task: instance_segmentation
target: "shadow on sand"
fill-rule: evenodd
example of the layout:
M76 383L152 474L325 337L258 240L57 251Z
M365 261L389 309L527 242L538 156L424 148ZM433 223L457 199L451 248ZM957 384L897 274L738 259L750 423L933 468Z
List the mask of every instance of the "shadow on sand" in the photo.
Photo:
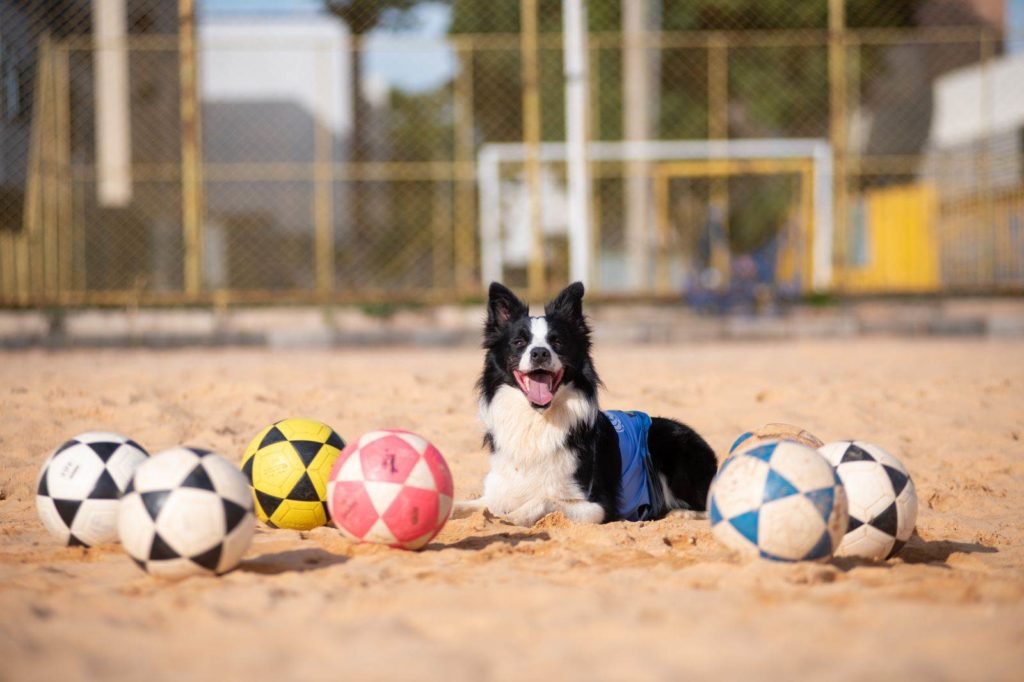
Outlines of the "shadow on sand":
M333 554L320 548L305 548L262 555L242 562L238 568L239 571L269 575L273 575L288 572L303 572L317 570L346 562L349 557Z
M908 564L930 564L948 568L945 564L951 555L959 553L977 553L986 554L999 553L997 548L976 542L964 542L952 540L938 540L930 541L922 539L915 531L908 542L894 558L899 559ZM875 561L850 557L834 557L833 564L844 571L866 566L881 568L891 568L894 564L888 561Z
M481 550L493 544L501 543L514 547L522 543L547 541L551 539L547 532L543 532L534 534L518 532L513 533L503 532L490 535L480 536L470 536L450 544L435 542L428 544L423 550L428 551L438 551L448 549L457 549L475 551Z

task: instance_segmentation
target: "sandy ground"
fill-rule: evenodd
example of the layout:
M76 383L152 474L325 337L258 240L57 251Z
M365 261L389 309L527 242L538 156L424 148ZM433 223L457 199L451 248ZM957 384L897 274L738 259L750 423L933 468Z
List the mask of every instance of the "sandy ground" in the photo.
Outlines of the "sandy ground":
M323 419L349 438L377 426L401 426L427 435L449 458L460 497L477 495L486 468L472 387L480 364L480 351L101 351L0 353L0 680L363 679L794 679L1023 679L1024 669L1024 343L965 340L861 340L784 345L754 344L598 348L596 360L606 384L603 407L635 408L682 419L698 429L722 455L739 432L774 420L802 425L825 440L853 436L876 441L901 456L914 476L922 503L917 532L900 559L874 565L840 560L826 565L742 564L712 539L707 521L674 520L575 527L556 515L527 530L481 515L450 522L435 542L419 554L349 543L330 527L306 533L260 529L242 567L226 576L167 583L145 576L115 545L85 550L55 547L35 517L33 481L47 451L77 432L102 428L127 433L153 451L181 443L210 446L237 462L251 436L270 421L298 414Z

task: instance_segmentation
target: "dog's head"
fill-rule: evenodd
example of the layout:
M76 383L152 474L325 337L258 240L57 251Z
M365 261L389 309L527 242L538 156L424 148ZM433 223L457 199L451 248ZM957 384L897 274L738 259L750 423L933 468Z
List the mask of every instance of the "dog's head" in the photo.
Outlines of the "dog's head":
M531 406L538 410L547 410L562 389L571 386L590 395L595 392L598 379L590 357L590 330L582 311L583 285L577 282L567 287L546 305L542 316L530 316L528 306L501 284L493 283L490 287L483 346L487 351L481 389L486 397L491 397L502 384L517 387Z

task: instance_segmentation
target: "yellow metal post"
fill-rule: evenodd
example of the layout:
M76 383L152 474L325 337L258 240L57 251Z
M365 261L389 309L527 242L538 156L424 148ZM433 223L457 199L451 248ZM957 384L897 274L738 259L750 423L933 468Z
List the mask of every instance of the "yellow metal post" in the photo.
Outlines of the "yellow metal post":
M71 129L69 52L62 44L54 51L55 111L56 169L58 181L57 216L59 226L58 253L58 276L57 287L60 293L66 291L72 287L73 255L73 211L71 191Z
M202 149L201 118L198 97L197 55L195 32L195 13L194 0L178 0L179 18L179 68L181 147L182 220L184 244L184 271L185 293L191 296L198 295L202 288L203 240L202 213L203 209Z
M845 0L829 0L828 62L830 95L830 139L833 157L833 214L835 241L839 246L840 263L846 263L845 245L847 241L848 193L846 166L847 158L847 94L845 40Z
M532 239L531 255L528 266L528 288L531 298L538 299L546 294L544 242L542 219L541 174L540 156L541 124L539 81L537 0L521 0L520 6L521 24L520 47L522 71L523 105L523 134L526 151L525 168L529 200L529 221Z
M472 290L475 258L474 245L475 224L476 220L474 191L475 185L471 172L475 168L474 159L474 74L475 48L473 42L461 44L459 55L460 68L455 80L454 91L456 117L454 143L454 160L452 178L455 184L454 226L455 290L461 294Z
M710 33L708 40L708 138L712 140L728 140L728 44L722 33ZM721 287L728 288L731 272L731 257L729 243L729 177L713 177L710 182L710 205L715 208L721 223L724 241L711 242L711 266L721 274Z

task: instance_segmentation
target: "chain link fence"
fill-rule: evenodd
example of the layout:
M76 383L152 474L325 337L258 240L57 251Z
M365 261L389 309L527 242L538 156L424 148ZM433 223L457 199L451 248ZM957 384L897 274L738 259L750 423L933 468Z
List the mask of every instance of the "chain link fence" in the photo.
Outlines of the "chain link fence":
M441 301L474 298L491 276L539 291L555 289L570 279L565 154L566 118L561 2L517 0L305 0L301 2L193 0L0 0L0 305L179 304L301 302ZM698 305L827 291L843 294L1020 290L1024 283L1024 24L1007 3L961 0L812 0L593 0L588 3L589 122L593 205L592 288L600 295L686 295ZM531 182L528 150L543 148L536 182ZM537 97L539 132L530 133L530 92ZM527 11L536 11L537 34L519 31ZM528 208L534 198L541 206L536 224Z

